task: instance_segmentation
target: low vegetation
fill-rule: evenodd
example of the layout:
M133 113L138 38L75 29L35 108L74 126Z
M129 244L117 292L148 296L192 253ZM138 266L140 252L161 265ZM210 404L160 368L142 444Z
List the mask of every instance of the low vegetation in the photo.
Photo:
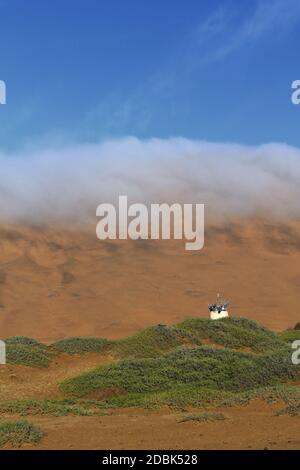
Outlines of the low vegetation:
M26 365L33 367L47 367L50 361L50 357L49 353L46 349L37 347L23 344L7 344L6 350L7 358L7 363L12 364Z
M178 420L180 421L178 422L186 422L193 421L202 422L206 422L211 421L209 422L224 420L226 419L223 413L217 412L203 412L205 413L192 414L184 416Z
M300 399L300 391L299 387L285 384L281 384L274 386L261 387L254 389L240 392L236 392L212 389L203 387L197 387L186 385L174 387L174 389L163 392L156 392L149 394L130 394L108 399L101 402L107 407L125 407L136 406L148 408L159 408L163 406L168 406L175 409L184 410L191 407L194 408L220 407L230 407L240 405L246 405L252 400L260 398L270 403L283 402L286 404L297 404Z
M153 408L165 405L183 410L188 407L231 406L245 403L258 396L268 400L283 400L287 407L292 404L295 408L300 395L299 387L287 384L300 378L299 366L292 365L290 348L288 337L299 334L299 330L295 329L276 334L255 322L247 319L234 317L215 321L203 319L188 319L174 326L160 325L148 328L137 334L125 339L114 341L93 337L67 338L47 346L25 337L16 337L6 340L8 362L18 364L41 367L47 366L52 357L61 354L85 354L97 352L112 356L115 361L64 381L58 386L68 399L62 400L37 400L9 401L0 403L0 413L15 413L20 415L41 414L65 415L69 414L86 415L102 414L104 408L136 406Z
M168 406L174 409L182 411L191 408L229 407L245 405L252 400L260 398L269 403L285 403L286 407L280 412L296 415L295 411L299 412L300 394L300 388L296 386L284 384L268 387L263 387L242 392L231 392L187 385L178 386L171 390L161 392L145 393L129 393L124 395L116 396L104 399L78 399L52 400L13 400L0 402L0 414L9 414L22 416L37 415L41 415L64 416L68 415L89 416L102 416L106 415L109 408L131 407L141 407L151 409L156 409L164 406Z
M110 347L111 352L122 359L118 362L100 367L78 376L64 381L60 386L64 393L74 398L93 397L98 395L107 406L141 406L152 407L166 405L182 408L186 406L204 406L223 401L246 401L248 396L255 392L278 387L286 382L295 380L299 375L299 369L291 363L291 349L281 337L253 321L242 318L230 318L214 322L203 319L188 319L174 327L159 326L147 329L140 333L124 340L113 343ZM118 396L108 396L111 389L118 389L123 392ZM208 344L203 345L206 339Z
M288 414L292 416L300 416L300 400L296 403L289 403L288 406L287 406L278 412L277 415Z
M25 365L33 367L48 367L50 360L50 355L47 346L31 338L23 336L16 336L5 339L6 349L6 355L7 363L14 364Z
M280 339L288 343L291 343L295 341L296 340L300 340L300 322L298 322L294 327L279 333L278 335Z
M0 448L7 444L13 447L20 447L24 444L37 444L41 440L44 435L43 431L37 426L25 420L20 421L16 421L0 422Z
M111 343L109 340L101 338L89 337L70 337L72 338L67 338L56 342L52 344L52 349L53 349L59 352L70 354L81 354L91 352L97 352L104 351Z
M103 406L100 402L89 400L90 401L76 400L13 400L11 401L6 401L0 402L0 413L11 414L17 414L21 416L34 415L43 415L64 416L68 415L91 416L102 416L106 413L102 412Z
M274 333L266 328L251 320L244 318L237 318L233 317L224 319L220 321L212 321L208 319L194 318L188 319L177 325L173 326L157 326L148 328L133 336L119 341L112 344L112 351L120 357L150 358L156 357L182 345L200 346L205 341L213 345L217 345L232 349L241 350L247 350L257 353L265 353L269 351L277 351L285 346L283 340Z
M229 407L239 405L246 405L252 400L260 398L269 403L273 403L282 402L288 405L298 403L300 399L300 389L297 385L282 384L277 385L269 387L262 387L244 392L242 392L225 397L218 404L223 407Z
M256 353L265 353L268 351L276 351L283 346L282 341L276 334L252 320L244 318L230 317L222 320L214 321L207 319L194 318L188 319L176 326L181 330L194 335L199 341L207 339L211 343L233 349L241 350L246 349Z
M257 355L229 350L201 346L192 348L181 347L156 358L146 359L127 359L115 364L106 365L74 378L65 381L61 384L61 388L64 392L76 397L83 397L99 389L107 389L113 387L117 387L131 393L147 393L172 390L181 385L189 384L195 387L204 387L216 390L235 391L237 392L264 386L273 385L280 382L294 379L296 370L291 361L289 356L282 352Z
M23 336L13 336L15 337L10 337L5 340L6 345L14 346L17 345L22 345L39 348L42 349L47 349L46 345L43 344L32 338Z
M287 348L286 343L289 339L298 338L299 330L294 329L277 335L271 331L255 322L244 318L233 317L217 321L213 321L206 319L194 318L188 319L178 325L172 326L159 325L148 328L135 335L121 340L111 341L104 338L90 337L72 337L61 340L47 346L31 338L18 336L6 339L9 363L21 364L44 367L48 365L51 355L60 353L71 354L84 354L93 352L108 353L120 359L131 358L141 359L156 358L181 346L193 347L205 344L236 350L251 352L258 354L276 351Z
M186 344L195 345L195 344L200 345L201 343L199 339L194 336L192 332L184 331L179 328L158 325L146 329L136 335L114 342L111 349L116 356L123 358L127 357L140 358L155 358L179 346Z
M281 332L278 335L282 340L288 343L292 343L297 340L300 340L300 330L298 329L288 329L288 330Z

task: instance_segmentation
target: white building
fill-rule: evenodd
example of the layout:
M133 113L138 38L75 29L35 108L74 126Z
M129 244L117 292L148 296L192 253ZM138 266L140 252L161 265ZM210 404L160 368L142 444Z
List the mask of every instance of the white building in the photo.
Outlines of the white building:
M208 306L210 313L210 319L213 320L217 320L222 318L229 317L228 308L228 303L220 299L220 294L217 294L217 299L216 303L212 304L208 304Z

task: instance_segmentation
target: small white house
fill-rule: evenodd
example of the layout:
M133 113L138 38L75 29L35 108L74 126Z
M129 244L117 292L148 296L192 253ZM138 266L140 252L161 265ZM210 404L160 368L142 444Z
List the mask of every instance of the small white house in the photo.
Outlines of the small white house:
M220 295L218 293L216 303L212 304L208 304L208 306L210 313L210 319L213 320L217 320L222 318L229 317L228 308L228 303L220 299Z

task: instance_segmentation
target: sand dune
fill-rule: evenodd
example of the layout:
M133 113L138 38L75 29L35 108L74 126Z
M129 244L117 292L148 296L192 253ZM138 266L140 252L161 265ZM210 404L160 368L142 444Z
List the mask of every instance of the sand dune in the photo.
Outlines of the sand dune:
M276 330L285 329L299 321L298 305L300 281L300 222L259 219L239 219L233 223L207 227L204 250L197 252L186 252L182 241L116 241L102 242L97 240L94 231L80 232L76 230L15 225L0 226L0 332L2 338L14 335L27 335L43 341L50 341L67 336L82 335L94 335L114 338L127 336L148 325L158 323L174 323L188 316L207 316L207 303L214 300L217 291L221 291L230 300L232 314L252 318Z

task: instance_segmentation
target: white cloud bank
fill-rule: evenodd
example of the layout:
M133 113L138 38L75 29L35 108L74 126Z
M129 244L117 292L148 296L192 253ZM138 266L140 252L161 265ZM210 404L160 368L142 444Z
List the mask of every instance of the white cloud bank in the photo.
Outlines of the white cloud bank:
M12 155L0 154L0 221L32 222L71 221L77 222L85 218L95 218L96 207L102 202L116 202L120 194L128 195L130 202L190 202L206 204L206 217L228 217L238 215L259 215L300 216L300 150L283 144L271 144L250 147L233 144L217 144L180 138L140 140L135 138L124 138L93 145L78 145L52 149L43 149Z

